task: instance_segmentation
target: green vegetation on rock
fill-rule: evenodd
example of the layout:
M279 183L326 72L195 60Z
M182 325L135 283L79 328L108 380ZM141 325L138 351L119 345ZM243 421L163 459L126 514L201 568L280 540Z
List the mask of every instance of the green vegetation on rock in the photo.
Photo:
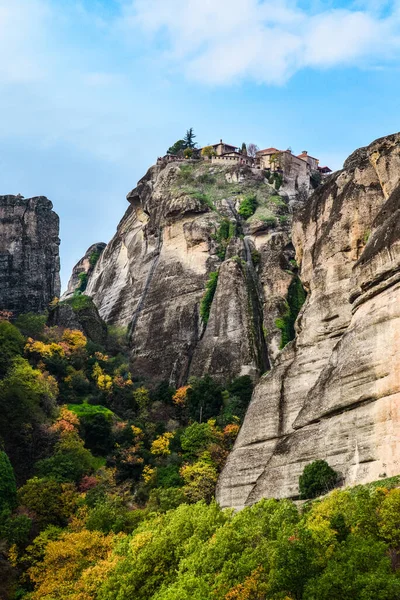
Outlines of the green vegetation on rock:
M241 201L238 212L245 220L252 216L255 212L258 204L257 199L258 198L254 195L247 196Z
M295 275L289 287L287 298L285 305L284 314L279 318L275 322L276 327L281 330L281 342L280 349L284 348L289 342L295 338L295 330L294 325L301 308L305 302L306 294L299 277Z
M224 218L221 223L214 237L218 244L217 250L217 254L220 259L225 260L226 250L230 240L236 235L236 223Z
M83 293L86 289L88 282L88 274L85 272L83 272L78 275L79 283L79 285L76 290L76 292L81 293Z
M338 475L329 465L325 460L317 460L305 466L302 474L299 479L299 489L302 499L310 499L326 493L332 489L338 480Z
M206 284L206 289L201 301L200 306L200 315L204 323L208 323L212 302L216 291L218 280L218 272L212 272L209 274L209 278Z
M73 310L78 312L89 308L93 307L93 302L90 297L83 294L78 294L64 301L65 303L70 305L73 309Z

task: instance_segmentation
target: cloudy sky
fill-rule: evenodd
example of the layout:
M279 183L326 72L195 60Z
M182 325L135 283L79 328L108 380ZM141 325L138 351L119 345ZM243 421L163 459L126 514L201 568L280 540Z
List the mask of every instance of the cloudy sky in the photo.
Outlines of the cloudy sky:
M45 195L51 199L61 219L61 253L64 286L72 267L92 242L109 241L127 206L125 196L150 165L189 127L194 127L200 145L224 139L229 143L253 142L262 147L292 148L296 153L305 149L333 168L340 168L347 155L355 148L400 129L400 2L369 1L219 0L0 0L0 194L20 193L26 196Z

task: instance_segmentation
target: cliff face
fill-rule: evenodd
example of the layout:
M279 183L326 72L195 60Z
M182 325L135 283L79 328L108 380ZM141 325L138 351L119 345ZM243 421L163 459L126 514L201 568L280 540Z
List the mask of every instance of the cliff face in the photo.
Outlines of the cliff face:
M297 497L298 479L305 465L317 459L324 459L341 474L344 484L362 483L400 473L400 141L400 133L379 140L351 155L341 171L331 176L309 200L294 220L293 239L302 281L308 292L307 300L297 321L297 337L280 354L273 369L261 379L256 388L239 436L218 484L217 497L222 505L240 508L264 497Z
M280 333L274 322L282 310L286 294L293 277L290 260L295 255L289 239L290 224L288 205L264 179L262 174L247 168L217 167L204 162L195 163L154 165L127 198L130 205L118 228L117 233L102 253L88 281L86 293L92 297L103 319L108 323L127 327L132 351L133 372L153 380L164 379L180 385L191 375L202 375L207 372L223 380L242 374L249 374L255 378L265 371L279 351ZM208 321L200 316L200 307L210 273L219 271L218 282L210 308ZM239 206L245 197L256 197L258 202L257 212L246 221L238 215Z
M106 246L106 244L101 242L100 243L96 243L90 246L84 255L74 267L70 278L68 284L66 292L62 295L62 301L72 297L76 291L84 291L87 285L87 281L95 266L102 252Z
M0 309L11 311L15 314L24 313L31 311L37 312L44 311L53 298L60 295L59 258L59 219L52 209L52 204L46 197L38 197L26 199L19 196L0 196Z

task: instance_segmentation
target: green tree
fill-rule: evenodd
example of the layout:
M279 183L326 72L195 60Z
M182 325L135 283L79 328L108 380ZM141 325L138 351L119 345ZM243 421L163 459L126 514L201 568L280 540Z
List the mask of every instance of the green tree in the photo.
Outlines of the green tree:
M0 321L0 377L4 377L12 364L13 359L17 356L22 355L24 347L24 338L20 331L13 325L7 321Z
M328 562L322 573L312 578L305 586L303 600L397 600L400 596L400 579L391 574L390 561L387 555L385 544L371 537L356 536L349 536L347 543L340 545L335 553Z
M93 457L89 450L84 447L84 442L74 433L63 436L56 446L55 454L49 458L38 461L36 468L39 477L50 477L59 482L79 482L81 478L89 473L93 470Z
M31 337L37 339L43 334L47 319L47 315L36 314L31 312L19 315L15 322L15 325L25 337Z
M194 422L194 423L187 427L181 435L181 446L186 456L190 457L197 456L206 450L208 445L214 440L215 436L212 428L207 422L203 423Z
M18 481L28 477L31 473L31 468L34 461L38 438L45 442L46 432L40 428L55 412L55 402L58 390L55 380L35 369L23 358L16 357L5 378L0 383L0 436L4 439L5 448L15 467L16 476Z
M178 155L183 152L187 146L185 144L184 140L178 140L167 150L167 154L170 155Z
M189 502L196 502L203 500L210 502L213 497L218 476L216 467L207 460L201 459L190 465L189 464L185 465L181 468L180 473L185 483L183 490L184 495Z
M187 405L190 418L199 422L207 421L214 416L218 415L223 405L223 389L221 385L215 381L208 375L202 378L191 378L189 382L190 386L187 393Z
M380 537L386 541L389 545L393 568L396 569L400 566L400 489L392 489L383 500L378 512L378 524Z
M201 153L202 156L207 158L211 158L216 155L216 151L215 153L213 146L206 146L202 148Z
M13 468L7 455L4 451L0 451L0 513L7 509L11 510L14 509L17 503L17 494L15 477Z
M329 465L325 460L316 460L305 467L302 474L299 479L299 488L301 496L304 499L314 498L319 495L327 492L333 488L338 479L338 475Z
M111 432L111 423L109 418L104 413L98 413L88 418L81 418L80 422L83 429L83 435L86 447L96 455L105 456L110 452L113 446L113 442Z
M120 544L119 551L124 555L125 560L118 562L109 576L102 584L98 592L98 600L107 600L112 597L121 600L149 600L161 587L165 589L177 579L179 563L185 555L198 549L229 517L214 502L207 507L203 502L193 505L182 504L177 509L155 517L146 521L138 527L134 534ZM181 600L181 595L174 596ZM208 594L202 597L207 598Z
M34 477L18 490L18 497L20 504L34 513L37 521L41 527L45 527L49 525L65 526L75 507L75 498L76 500L75 488L70 484L62 484L50 478L42 478Z
M197 137L194 133L193 128L190 128L186 133L183 139L184 145L185 143L185 148L193 149L198 144L193 140Z

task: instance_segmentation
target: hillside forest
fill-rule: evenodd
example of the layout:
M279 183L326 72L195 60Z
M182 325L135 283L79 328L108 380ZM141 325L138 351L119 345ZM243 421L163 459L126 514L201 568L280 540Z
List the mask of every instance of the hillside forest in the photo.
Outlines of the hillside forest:
M139 380L130 369L125 330L109 327L106 345L91 342L80 330L48 325L47 315L25 314L15 319L10 313L2 313L0 323L0 598L36 600L187 600L400 600L400 490L395 479L344 490L336 489L322 498L300 501L266 499L237 513L219 507L213 499L218 476L232 448L252 393L252 382L246 375L221 384L210 377L192 378L177 390L168 384ZM91 302L80 295L71 304Z

